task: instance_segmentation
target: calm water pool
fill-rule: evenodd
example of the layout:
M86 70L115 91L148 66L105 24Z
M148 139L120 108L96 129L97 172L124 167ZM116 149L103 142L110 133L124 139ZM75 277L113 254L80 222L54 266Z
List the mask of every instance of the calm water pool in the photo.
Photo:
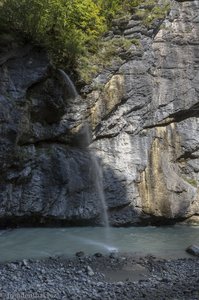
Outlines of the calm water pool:
M11 230L0 230L0 261L7 261L28 258L39 258L57 255L73 255L78 251L83 251L87 254L93 254L96 252L106 253L110 251L115 250L122 252L128 252L140 255L152 254L159 257L174 258L187 257L185 250L190 244L199 244L199 227L195 226L173 226L168 227L140 227L118 228L111 228L109 241L105 236L104 228L98 227L85 227L63 228L23 228Z

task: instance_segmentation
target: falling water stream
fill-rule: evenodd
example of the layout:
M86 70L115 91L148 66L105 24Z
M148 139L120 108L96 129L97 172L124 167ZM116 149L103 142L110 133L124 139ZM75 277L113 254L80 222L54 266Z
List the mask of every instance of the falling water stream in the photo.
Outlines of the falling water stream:
M108 214L108 209L106 201L104 192L103 179L103 173L102 168L95 154L93 149L89 149L90 156L91 160L91 164L92 172L91 172L94 176L94 182L97 195L100 201L101 208L102 214L102 221L105 231L105 236L108 243L110 240L110 228ZM89 129L89 125L85 122L85 137L88 145L90 145L92 141L91 136Z
M75 87L71 79L70 78L63 70L60 69L58 70L63 79L66 86L68 88L69 96L73 99L77 98L79 95L76 88Z
M93 169L91 173L94 175L94 182L97 195L97 197L100 201L101 208L102 214L102 222L104 227L105 237L107 243L110 243L111 239L110 229L108 216L107 209L106 199L105 198L103 184L103 174L102 169L94 152L91 148L87 150L89 150L91 162L91 168ZM59 70L60 73L69 92L69 97L73 100L75 101L75 99L80 97L73 83L69 77L63 70ZM84 128L84 138L86 142L86 145L90 145L92 142L91 134L90 133L89 126L86 120L82 120L82 121ZM109 247L113 250L117 250L116 249Z
M103 219L104 225L107 230L107 234L108 234L109 228L109 222L107 210L107 206L105 198L104 190L103 185L103 178L102 169L96 157L92 152L91 154L91 158L92 164L94 168L95 174L95 182L96 190L98 194L101 203L102 209Z

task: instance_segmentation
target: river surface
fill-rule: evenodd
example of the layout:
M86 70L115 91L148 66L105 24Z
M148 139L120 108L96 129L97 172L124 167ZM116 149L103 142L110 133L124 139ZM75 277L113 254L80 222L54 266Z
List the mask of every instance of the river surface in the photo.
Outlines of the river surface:
M103 227L83 227L61 228L24 228L9 230L0 230L0 261L12 261L27 258L42 258L57 255L65 255L70 256L79 251L83 251L87 254L93 254L97 252L105 253L115 251L132 253L136 255L145 255L150 254L164 258L180 258L190 256L184 251L190 244L199 244L199 226L179 226L160 227L140 227L118 228L110 228L110 239L108 242Z

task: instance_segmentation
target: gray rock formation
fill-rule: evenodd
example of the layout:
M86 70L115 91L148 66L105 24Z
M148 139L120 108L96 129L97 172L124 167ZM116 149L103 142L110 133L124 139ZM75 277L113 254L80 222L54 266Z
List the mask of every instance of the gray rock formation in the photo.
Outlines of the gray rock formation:
M171 10L165 20L156 20L149 28L133 16L131 20L123 22L118 21L109 36L124 35L127 39L139 38L141 44L132 46L127 53L121 53L122 62L107 69L94 79L93 83L81 90L85 100L75 96L62 72L54 70L43 50L32 46L24 46L18 38L5 34L0 39L0 162L1 166L0 183L0 225L8 225L21 223L30 224L61 222L65 224L97 224L101 222L102 209L95 186L95 173L90 153L92 148L103 167L104 179L104 187L111 223L118 226L122 225L170 222L192 218L199 219L199 195L198 191L199 169L199 54L199 1L171 1ZM85 119L90 123L93 133L93 143L88 147Z
M185 219L190 217L199 215L199 195L198 191L199 169L199 88L199 62L198 58L199 42L199 1L171 1L171 11L165 20L156 20L156 27L143 30L137 30L140 25L141 21L130 20L123 33L127 37L137 37L137 32L139 31L140 47L132 46L125 62L113 73L105 72L95 79L96 85L105 84L103 92L93 91L88 97L89 101L94 102L91 109L91 121L95 130L93 146L102 160L105 172L105 190L109 207L112 224L125 224L137 222L139 218L154 222ZM106 170L114 170L115 181ZM122 191L121 186L125 186L125 195Z
M187 252L192 255L197 256L199 257L199 247L196 245L192 245L190 246L186 249L186 253Z
M52 222L58 219L66 222L82 224L89 222L93 223L100 222L101 208L96 191L94 181L94 172L91 159L86 143L83 122L86 106L79 96L74 98L74 92L63 72L53 70L45 52L37 47L21 45L20 38L14 38L8 34L3 34L1 38L0 97L1 110L0 114L0 162L1 166L0 183L0 225L7 225L26 223L35 224Z

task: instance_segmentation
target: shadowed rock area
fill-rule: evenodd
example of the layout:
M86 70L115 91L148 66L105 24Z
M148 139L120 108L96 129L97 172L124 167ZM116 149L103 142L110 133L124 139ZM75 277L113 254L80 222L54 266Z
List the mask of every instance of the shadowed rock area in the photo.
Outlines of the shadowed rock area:
M70 85L66 76L62 71L53 69L43 49L30 45L26 45L17 37L8 33L1 35L0 97L1 112L0 121L1 125L0 130L0 161L1 165L0 186L0 225L5 226L20 224L30 225L47 224L97 224L101 223L102 208L95 185L96 174L88 147L88 141L84 121L86 113L86 103L78 96L74 98L74 92Z

